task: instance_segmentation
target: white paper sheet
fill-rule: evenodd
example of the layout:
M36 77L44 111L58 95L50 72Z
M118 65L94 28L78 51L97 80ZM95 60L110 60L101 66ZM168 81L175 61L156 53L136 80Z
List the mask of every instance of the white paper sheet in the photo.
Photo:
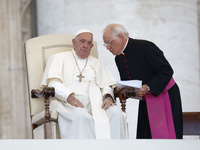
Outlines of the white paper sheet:
M118 86L120 89L124 87L131 87L135 88L135 91L138 92L139 92L142 86L142 81L140 80L128 80L126 81L118 81ZM138 99L142 100L142 97L136 97L138 96L134 97L134 99Z
M140 80L129 80L125 81L118 81L118 86L120 89L124 87L133 87L137 90L141 90L140 89L142 86L142 81Z

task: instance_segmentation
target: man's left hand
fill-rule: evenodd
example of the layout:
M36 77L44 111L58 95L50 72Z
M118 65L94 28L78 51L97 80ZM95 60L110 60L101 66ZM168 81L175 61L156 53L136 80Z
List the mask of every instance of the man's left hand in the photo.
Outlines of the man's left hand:
M113 100L112 99L108 97L109 98L107 98L103 101L102 108L102 109L107 110L110 106L114 106Z

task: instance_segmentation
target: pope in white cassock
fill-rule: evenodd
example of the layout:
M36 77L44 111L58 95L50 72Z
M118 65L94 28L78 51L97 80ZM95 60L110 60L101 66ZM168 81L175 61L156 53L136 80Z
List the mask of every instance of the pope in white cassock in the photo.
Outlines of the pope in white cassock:
M75 37L72 41L74 49L70 51L58 53L50 57L47 64L41 83L41 86L47 86L55 88L55 99L51 101L50 108L52 110L56 110L59 114L58 121L60 132L61 138L82 139L123 139L127 137L126 121L122 112L115 104L113 92L113 88L117 86L117 83L113 76L106 66L98 59L90 55L90 51L93 46L93 36L92 32L86 29L81 29L76 33Z

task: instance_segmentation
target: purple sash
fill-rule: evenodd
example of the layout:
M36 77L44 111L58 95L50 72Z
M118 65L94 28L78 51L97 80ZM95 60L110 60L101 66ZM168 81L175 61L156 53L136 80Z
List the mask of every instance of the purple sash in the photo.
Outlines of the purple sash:
M157 97L156 97L151 94L147 94L145 95L147 106L148 113L150 126L151 131L152 139L176 139L176 136L174 126L173 118L172 114L171 105L168 93L168 91L175 83L176 82L172 78L162 93Z

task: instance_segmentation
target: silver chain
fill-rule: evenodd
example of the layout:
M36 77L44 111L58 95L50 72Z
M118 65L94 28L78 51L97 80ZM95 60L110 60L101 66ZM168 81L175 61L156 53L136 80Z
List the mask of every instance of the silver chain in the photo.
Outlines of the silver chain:
M80 75L76 77L79 77L79 79L80 83L82 79L80 79L81 78L85 77L81 75L83 74L82 73L86 67L88 60L88 59L87 57L85 65L82 71L80 69L78 65L78 63L73 53L73 50L72 52L73 56L75 60L78 70L79 68Z

